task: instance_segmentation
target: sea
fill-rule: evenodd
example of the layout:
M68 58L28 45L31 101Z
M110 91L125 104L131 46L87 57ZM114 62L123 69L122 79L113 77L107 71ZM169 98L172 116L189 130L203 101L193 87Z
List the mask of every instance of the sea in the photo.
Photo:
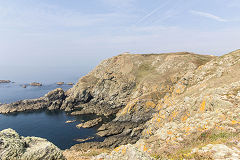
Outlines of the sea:
M22 136L32 136L44 138L48 140L57 146L62 150L67 149L76 144L81 143L76 140L79 139L85 139L91 137L95 137L87 141L100 141L104 140L96 135L96 128L84 129L86 128L77 128L76 125L83 122L93 118L93 115L77 116L73 116L65 112L61 111L56 111L40 110L38 111L27 112L8 114L6 115L0 114L0 130L11 128L15 130ZM0 79L8 79L13 82L4 84L5 83L0 84L0 103L4 104L13 102L25 99L29 99L38 98L45 95L48 92L57 88L61 88L67 90L73 86L67 85L63 85L59 86L55 83L59 81L76 83L80 77L87 73L89 70L81 71L74 71L63 69L55 68L55 72L53 68L50 73L48 72L39 72L31 75L31 69L23 71L21 75L25 73L25 77L13 75L4 73L0 71ZM40 82L44 85L38 87L36 86L27 86L27 88L23 88L22 86L28 84L33 81ZM76 122L70 123L64 123L69 120L73 120Z

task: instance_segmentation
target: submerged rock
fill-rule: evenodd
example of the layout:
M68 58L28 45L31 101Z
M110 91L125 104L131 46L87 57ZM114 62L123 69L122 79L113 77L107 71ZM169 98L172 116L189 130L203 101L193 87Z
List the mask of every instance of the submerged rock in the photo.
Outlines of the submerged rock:
M87 137L89 138L81 139L75 139L75 141L79 142L83 142L94 139L94 137Z
M50 160L48 159L55 160L63 160L66 158L64 158L61 150L53 144L45 139L36 137L24 137L20 136L17 132L11 129L7 129L0 131L0 159L3 160Z

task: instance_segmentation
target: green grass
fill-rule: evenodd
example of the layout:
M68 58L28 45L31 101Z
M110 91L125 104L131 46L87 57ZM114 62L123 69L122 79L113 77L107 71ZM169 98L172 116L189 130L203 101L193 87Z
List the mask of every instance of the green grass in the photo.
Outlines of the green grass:
M143 63L145 64L141 64L136 71L136 74L137 82L139 82L145 77L153 73L155 68L150 65L151 64Z

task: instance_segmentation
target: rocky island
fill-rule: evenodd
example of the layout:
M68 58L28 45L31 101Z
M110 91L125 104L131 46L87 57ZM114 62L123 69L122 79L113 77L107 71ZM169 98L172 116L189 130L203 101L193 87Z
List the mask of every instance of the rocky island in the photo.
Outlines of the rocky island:
M0 80L0 83L10 83L12 81L8 80Z
M42 84L37 82L33 82L28 85L32 86L42 86Z
M116 160L125 159L134 159L139 160L146 159L240 159L240 115L240 50L218 57L207 55L200 55L188 52L184 52L161 54L122 54L103 61L93 70L88 74L80 79L73 87L65 92L61 89L55 89L39 99L24 100L9 104L5 104L0 107L0 113L4 114L22 111L44 109L53 110L60 109L75 115L93 114L94 118L78 126L80 127L87 127L98 126L98 135L106 138L103 142L88 142L75 145L63 153L64 157L70 160L75 159L112 159Z

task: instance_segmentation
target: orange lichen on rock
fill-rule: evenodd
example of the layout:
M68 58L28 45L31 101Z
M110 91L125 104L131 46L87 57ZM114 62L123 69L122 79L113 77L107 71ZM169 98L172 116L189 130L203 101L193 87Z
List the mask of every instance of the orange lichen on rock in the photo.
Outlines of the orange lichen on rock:
M163 107L161 102L158 102L157 107L156 105L157 110L161 110Z
M172 114L172 117L175 118L177 116L178 112L174 111Z
M117 147L114 149L115 152L119 152L120 148L121 147Z
M237 120L233 120L230 122L234 125L240 123L236 121Z
M220 116L222 120L226 120L226 116L222 114Z
M134 100L129 102L126 106L121 112L120 114L123 115L129 113L130 113L131 110L138 101L138 99L136 99Z
M191 128L190 127L186 127L185 130L185 132L189 132Z
M181 120L183 122L185 122L188 118L188 116L186 115L182 117Z
M179 84L177 88L175 89L175 93L179 94L183 93L186 87L184 85L180 84Z
M181 92L181 89L176 89L175 93L176 92L178 94L182 93Z
M122 154L125 154L127 149L125 146L122 150Z
M147 109L148 108L152 107L150 108L155 108L156 106L156 104L155 103L151 101L147 101L146 104Z
M146 151L148 150L146 146L144 144L143 151L147 152Z
M204 99L200 107L200 112L204 112L205 111L206 101L205 99Z

